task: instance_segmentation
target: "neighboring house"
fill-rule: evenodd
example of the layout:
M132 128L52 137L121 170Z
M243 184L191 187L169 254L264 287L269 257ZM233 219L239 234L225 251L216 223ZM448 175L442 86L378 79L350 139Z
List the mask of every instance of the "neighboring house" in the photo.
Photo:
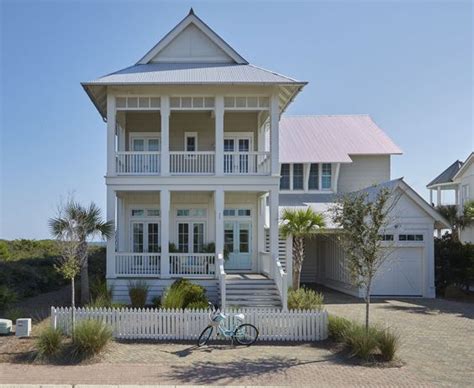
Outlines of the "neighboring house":
M210 298L228 305L278 306L284 301L291 277L291 243L279 239L279 211L286 206L318 206L330 203L336 193L355 191L376 184L387 184L403 191L403 220L390 233L400 246L400 263L395 267L388 267L376 294L434 296L432 235L435 222L442 222L427 204L400 180L384 183L390 180L390 156L402 152L368 116L332 116L282 117L283 112L307 83L251 65L191 11L186 17L134 65L82 85L107 125L107 219L115 222L116 234L107 241L107 280L116 301L127 301L130 281L145 279L150 286L150 299L159 294L178 277L188 278L206 287ZM303 280L322 283L352 293L345 273L338 272L345 261L339 247L317 238L303 269ZM410 272L410 280L400 279Z
M457 160L439 175L430 182L427 186L430 191L430 201L434 207L433 197L433 193L436 192L436 206L446 204L442 199L442 191L454 191L454 203L458 208L458 212L462 214L465 204L470 201L474 200L474 152L472 152L464 162ZM467 243L474 243L474 226L470 225L460 230L460 241Z

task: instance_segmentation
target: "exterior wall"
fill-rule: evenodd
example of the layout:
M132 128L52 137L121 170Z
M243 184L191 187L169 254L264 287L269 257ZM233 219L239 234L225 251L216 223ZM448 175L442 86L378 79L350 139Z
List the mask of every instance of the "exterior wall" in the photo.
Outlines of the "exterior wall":
M459 192L458 190L459 195L462 196L463 187L467 185L469 188L469 196L468 200L474 200L474 163L471 163L469 166L460 178L459 183ZM470 226L462 230L460 234L460 240L465 243L474 243L474 227ZM461 197L459 203L461 204L462 197ZM460 210L463 211L463 205Z
M390 155L364 156L360 156L350 155L350 156L354 163L341 164L339 173L338 188L338 192L348 192L355 191L380 183L390 180Z
M215 151L215 120L210 111L196 112L192 112L172 111L170 115L170 121L169 142L171 151L184 151L185 135L186 132L197 132L198 138L198 151ZM161 120L159 112L128 112L120 114L125 118L119 121L125 124L125 143L127 151L130 146L129 144L130 134L134 132L153 132L157 133L161 132ZM224 116L224 134L234 132L248 132L252 133L253 139L253 150L257 150L258 138L258 125L256 112L226 112Z

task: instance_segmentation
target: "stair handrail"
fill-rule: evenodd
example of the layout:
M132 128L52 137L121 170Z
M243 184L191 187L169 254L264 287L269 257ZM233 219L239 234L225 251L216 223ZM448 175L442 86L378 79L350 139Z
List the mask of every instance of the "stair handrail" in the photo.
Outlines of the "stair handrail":
M217 267L217 272L220 291L221 301L221 306L220 311L224 311L226 307L226 275L224 267L224 255L221 253L218 254L217 262L218 266Z
M274 263L275 263L274 267L274 275L273 277L279 292L282 304L282 309L287 312L288 306L288 283L287 274L284 270L282 265L278 257L276 257Z

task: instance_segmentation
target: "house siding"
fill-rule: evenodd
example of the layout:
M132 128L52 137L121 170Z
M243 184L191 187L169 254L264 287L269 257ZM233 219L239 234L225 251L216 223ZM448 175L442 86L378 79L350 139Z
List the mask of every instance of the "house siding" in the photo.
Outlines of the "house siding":
M340 169L338 183L338 192L348 192L360 190L364 188L390 180L390 167L391 169L390 155L362 156L352 156L351 154L352 163L346 164L341 164Z

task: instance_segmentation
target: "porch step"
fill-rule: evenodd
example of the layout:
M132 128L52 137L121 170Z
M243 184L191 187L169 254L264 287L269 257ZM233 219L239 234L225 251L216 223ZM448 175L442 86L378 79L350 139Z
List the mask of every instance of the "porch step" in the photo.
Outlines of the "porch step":
M260 307L281 308L281 299L277 288L273 280L264 277L251 279L243 277L244 278L234 278L226 279L226 302L227 306L244 307Z

